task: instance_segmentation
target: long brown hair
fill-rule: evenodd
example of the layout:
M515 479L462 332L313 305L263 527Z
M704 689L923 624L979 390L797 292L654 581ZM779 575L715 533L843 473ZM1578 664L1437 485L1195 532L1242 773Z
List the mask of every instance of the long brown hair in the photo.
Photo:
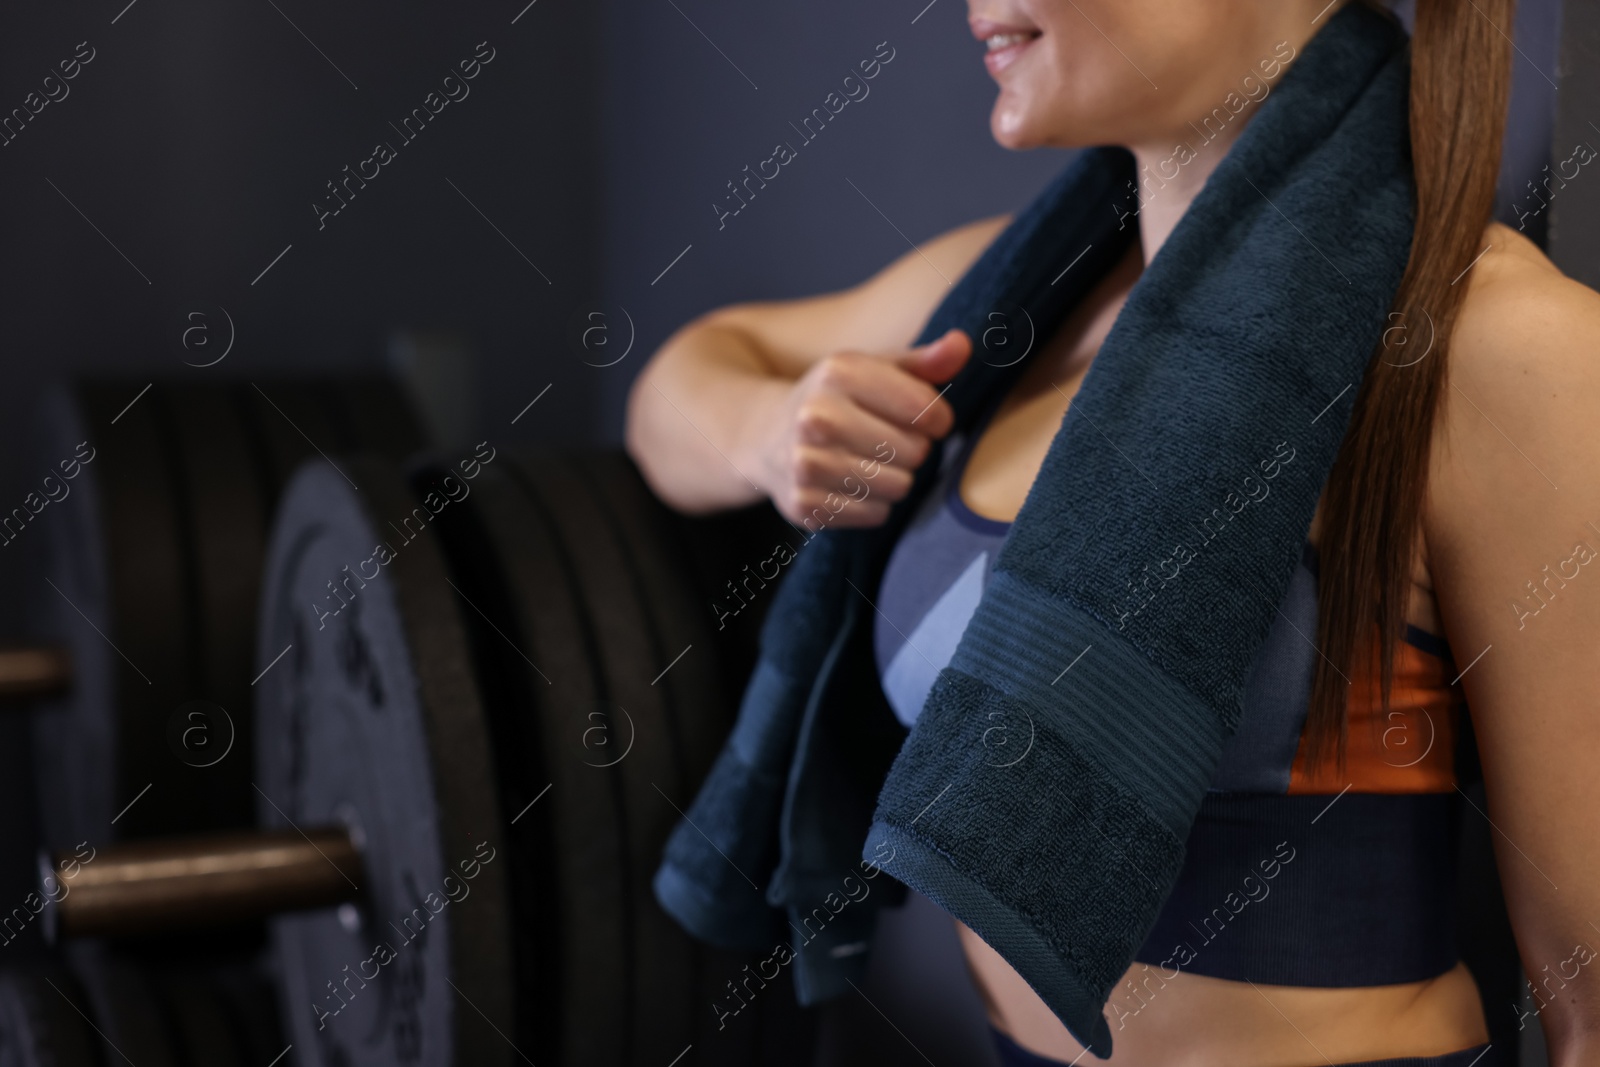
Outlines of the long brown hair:
M1318 635L1323 655L1317 662L1306 726L1311 754L1325 754L1330 746L1344 759L1347 703L1352 678L1370 664L1373 636L1377 636L1382 706L1387 710L1393 681L1396 646L1404 634L1413 563L1428 472L1434 417L1447 386L1447 344L1467 287L1466 270L1483 249L1483 231L1491 217L1509 94L1513 0L1418 0L1411 48L1410 135L1416 190L1414 239L1386 331L1357 392L1352 419L1328 479L1321 531Z

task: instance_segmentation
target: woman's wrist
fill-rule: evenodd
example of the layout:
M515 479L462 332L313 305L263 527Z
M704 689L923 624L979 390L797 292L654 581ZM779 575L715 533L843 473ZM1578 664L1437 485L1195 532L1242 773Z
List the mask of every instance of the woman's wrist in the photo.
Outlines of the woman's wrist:
M737 410L741 412L730 455L731 461L743 477L757 489L763 499L771 499L784 478L782 441L789 432L786 415L796 383L789 379L751 375L741 386Z

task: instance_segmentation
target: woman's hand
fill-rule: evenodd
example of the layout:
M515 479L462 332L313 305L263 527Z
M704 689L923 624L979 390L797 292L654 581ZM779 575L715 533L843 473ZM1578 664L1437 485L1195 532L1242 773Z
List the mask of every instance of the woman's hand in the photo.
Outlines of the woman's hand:
M970 358L971 342L963 332L955 329L919 348L879 354L843 350L817 361L795 382L777 408L754 412L746 431L759 467L754 478L782 515L796 523L813 517L832 526L861 527L883 523L892 504L904 497L934 441L949 433L955 415L938 387L952 378Z
M662 344L630 386L625 431L626 448L656 495L681 513L700 514L747 506L769 497L790 520L859 526L883 522L890 502L904 497L913 471L933 440L949 432L953 415L938 391L966 362L973 342L954 330L932 344L908 351L905 347L949 293L950 279L963 275L1009 220L999 215L942 234L849 289L786 300L747 302L714 309L680 328Z

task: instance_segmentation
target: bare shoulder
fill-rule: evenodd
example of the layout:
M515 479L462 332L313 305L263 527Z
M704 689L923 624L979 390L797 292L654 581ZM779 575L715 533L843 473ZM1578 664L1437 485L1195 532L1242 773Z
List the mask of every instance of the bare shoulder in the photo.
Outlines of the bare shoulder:
M1469 285L1451 340L1449 356L1452 381L1464 387L1469 383L1496 396L1497 401L1515 404L1547 402L1549 390L1594 388L1600 381L1600 294L1563 275L1536 245L1511 228L1495 223L1485 231L1487 250L1466 276Z
M837 295L841 323L848 337L872 338L878 346L907 344L955 281L961 278L990 245L1010 221L1010 216L996 216L964 224L917 244L858 285Z
M923 247L923 252L935 265L947 272L953 270L957 275L965 273L967 269L1013 219L1011 215L998 215L974 221L943 233Z
M1533 243L1504 225L1493 224L1484 233L1488 249L1459 282L1469 286L1449 342L1447 384L1436 423L1427 510L1431 518L1428 535L1432 549L1491 537L1507 552L1548 523L1568 524L1579 517L1573 506L1600 496L1600 479L1591 463L1600 441L1600 294L1562 274Z

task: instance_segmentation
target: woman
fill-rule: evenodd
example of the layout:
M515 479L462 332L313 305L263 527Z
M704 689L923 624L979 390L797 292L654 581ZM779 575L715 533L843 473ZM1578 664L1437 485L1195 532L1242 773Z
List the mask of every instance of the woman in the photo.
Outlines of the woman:
M1509 910L1553 1065L1600 1062L1600 976L1585 973L1600 941L1600 789L1582 754L1600 742L1600 674L1587 654L1600 634L1600 583L1592 594L1580 577L1600 542L1600 474L1585 460L1600 441L1600 369L1588 350L1600 330L1600 297L1564 277L1521 235L1489 220L1508 87L1510 0L1419 0L1412 57L1411 138L1418 192L1416 232L1390 330L1356 393L1356 408L1309 531L1301 608L1315 641L1314 678L1275 725L1250 711L1212 789L1256 805L1274 793L1325 796L1331 808L1349 793L1436 798L1455 791L1451 736L1469 702ZM1139 238L1033 357L1013 388L967 440L945 440L954 418L939 389L983 349L959 331L907 350L927 315L1009 221L985 219L943 235L851 290L808 299L720 308L677 332L638 378L629 401L628 448L660 496L683 511L711 511L768 497L788 519L801 522L863 464L890 453L865 497L833 516L838 527L880 525L935 448L942 480L903 535L878 592L877 656L884 691L903 723L914 721L936 663L907 666L894 655L934 612L957 610L927 594L979 579L1024 500L1079 386L1133 286L1254 112L1249 107L1193 136L1248 71L1269 89L1342 5L1340 0L969 0L971 26L1000 90L990 127L1004 147L1122 145L1169 180L1140 190ZM1263 960L1210 929L1194 931L1201 949L1175 964L1163 943L1142 950L1106 1009L1118 1063L1277 1067L1313 1063L1489 1064L1485 1015L1472 977L1452 953L1415 981L1371 981L1438 948L1372 946L1373 959L1321 960L1296 938L1292 914L1278 915L1287 955L1269 969L1289 979L1268 985L1246 977ZM1008 962L965 927L960 937L1006 1063L1078 1063L1086 1052ZM1403 933L1429 924L1429 907L1408 898L1381 916ZM1382 900L1352 904L1332 885L1313 905L1378 918ZM1285 721L1292 729L1287 755L1262 755ZM1188 864L1208 861L1197 822ZM1371 862L1422 865L1415 856L1373 856ZM1171 174L1174 143L1195 147ZM1257 668L1275 670L1270 637Z

